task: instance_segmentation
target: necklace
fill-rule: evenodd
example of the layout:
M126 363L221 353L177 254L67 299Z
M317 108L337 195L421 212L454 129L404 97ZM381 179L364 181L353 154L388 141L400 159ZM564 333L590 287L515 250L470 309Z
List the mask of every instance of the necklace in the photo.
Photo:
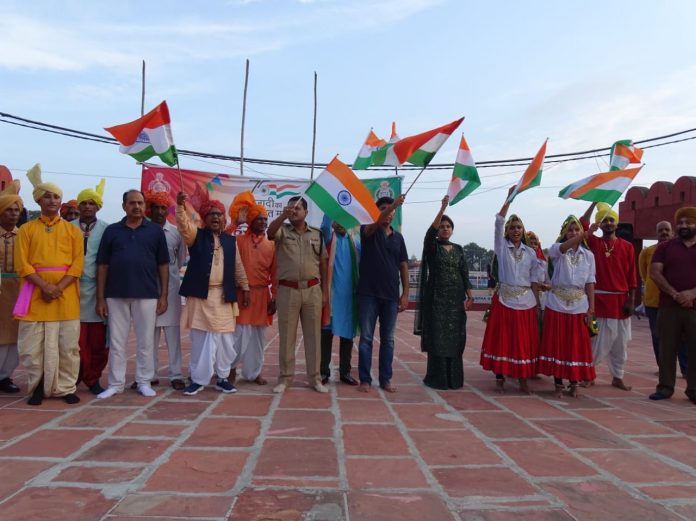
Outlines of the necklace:
M519 263L522 259L524 253L524 249L520 247L517 248L509 249L509 252L513 259L515 263Z
M568 250L566 257L572 267L576 267L578 264L580 259L579 248L576 251Z
M610 257L615 247L616 243L616 239L614 239L610 248L608 245L609 241L605 240L603 241L605 252L604 251L605 257Z
M255 234L251 233L250 235L252 244L254 249L258 248L258 246L262 241L263 243L264 235L262 235L256 236Z
M52 218L47 217L42 215L38 218L44 225L46 233L52 233L54 225L58 223L61 219L59 215Z

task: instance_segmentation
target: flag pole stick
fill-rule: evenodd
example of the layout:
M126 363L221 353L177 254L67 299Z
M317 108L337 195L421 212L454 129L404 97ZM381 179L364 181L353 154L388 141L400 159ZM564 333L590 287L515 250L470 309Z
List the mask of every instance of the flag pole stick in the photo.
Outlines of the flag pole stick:
M240 150L240 175L243 176L244 174L243 168L244 164L244 134L245 126L246 106L248 85L249 73L249 59L246 59L245 72L245 76L243 96L242 120L241 125Z
M314 102L313 125L312 152L311 159L310 180L313 180L313 176L315 160L316 133L317 111L317 74L315 70L314 75Z
M145 60L142 60L142 64L141 85L141 118L144 114L145 91L146 64Z
M418 174L412 183L407 190L403 195L406 196L414 185L418 179L425 170L427 167L424 166Z

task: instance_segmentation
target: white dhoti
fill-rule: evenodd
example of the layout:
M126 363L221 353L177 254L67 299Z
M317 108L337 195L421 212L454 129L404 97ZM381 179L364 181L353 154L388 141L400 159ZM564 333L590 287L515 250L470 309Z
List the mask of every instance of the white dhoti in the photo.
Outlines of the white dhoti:
M600 332L592 340L593 363L596 367L603 360L607 358L609 370L612 376L623 380L625 363L627 359L627 344L631 339L631 318L623 319L597 318L597 324Z
M210 332L191 328L190 335L192 344L189 369L191 382L204 386L209 383L214 373L220 378L228 378L231 365L237 356L234 346L234 338L233 333Z
M154 366L154 374L157 375L159 367L159 357L158 357L160 345L161 333L164 332L165 340L168 350L169 382L176 380L183 380L181 368L182 359L181 350L180 325L173 325L171 326L156 326L154 334L153 360Z
M27 370L28 395L31 395L43 377L44 397L60 397L75 393L80 364L79 345L80 324L79 320L68 320L66 321L34 322L19 321L18 338L19 353L22 363Z
M13 372L19 364L19 358L17 344L15 343L10 343L8 344L0 344L0 381L11 377Z
M237 356L232 365L235 369L240 363L242 367L241 376L245 379L251 381L255 380L260 374L263 367L264 359L264 350L266 326L243 325L237 324L234 334L234 341L237 352Z
M136 336L136 372L135 379L137 383L149 386L155 374L153 361L154 335L156 316L157 299L132 299L106 298L109 316L109 323L108 327L110 344L109 349L109 372L108 377L109 387L121 392L124 390L126 380L127 358L127 346L130 327L132 321Z

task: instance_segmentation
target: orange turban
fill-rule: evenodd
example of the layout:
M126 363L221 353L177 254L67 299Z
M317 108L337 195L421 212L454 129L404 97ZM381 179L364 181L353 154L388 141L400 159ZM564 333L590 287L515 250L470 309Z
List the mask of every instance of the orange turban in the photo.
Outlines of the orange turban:
M151 206L154 204L160 206L164 206L170 208L173 204L168 192L162 191L148 191L144 194L146 206L146 215L149 217L151 214Z
M256 205L256 201L251 191L247 191L245 192L241 192L235 196L230 206L229 211L229 215L231 219L231 225L235 226L238 225L238 218L239 212L242 207L250 208Z
M676 211L674 220L676 224L681 218L686 218L693 221L696 221L696 207L683 207Z
M60 208L60 214L63 219L67 214L70 208L77 209L78 209L78 205L77 200L73 199L62 204Z
M256 204L249 209L247 216L247 224L250 226L256 218L260 216L267 217L267 211L264 205Z
M222 202L217 200L211 199L210 200L203 202L199 210L199 213L202 220L205 220L209 212L214 208L219 209L224 217L225 211L224 206Z

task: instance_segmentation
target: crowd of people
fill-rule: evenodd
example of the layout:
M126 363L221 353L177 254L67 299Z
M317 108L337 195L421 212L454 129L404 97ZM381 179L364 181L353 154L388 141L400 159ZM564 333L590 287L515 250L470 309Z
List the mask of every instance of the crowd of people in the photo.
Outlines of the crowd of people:
M0 291L0 392L20 393L11 376L21 360L27 371L27 403L39 406L47 396L78 404L77 385L83 383L98 399L108 399L130 388L149 398L157 394L160 342L163 336L168 354L168 381L174 389L192 397L214 381L216 390L234 394L238 377L263 386L265 331L277 315L279 339L279 376L273 391L282 394L294 381L298 322L301 326L308 384L319 393L328 393L333 339L339 336L339 381L365 393L372 392L372 357L375 328L379 320L378 385L387 393L398 391L391 381L397 314L407 308L409 291L408 257L403 236L390 225L405 196L378 198L379 218L353 234L325 216L320 229L307 224L308 202L301 196L292 197L280 216L269 222L266 210L248 191L237 195L227 211L221 201L179 193L173 202L167 192L126 191L122 197L123 219L110 225L97 217L104 203L104 180L65 204L60 186L43 180L38 165L26 173L42 215L18 227L23 204L16 179L0 195ZM607 205L593 203L582 217L569 216L562 224L558 238L545 253L536 234L527 231L519 215L508 215L508 198L494 219L494 260L488 271L493 293L480 355L480 365L495 374L495 391L505 392L507 378L518 379L520 392L530 393L528 380L543 374L554 378L555 396L579 396L578 387L594 385L596 365L607 359L613 387L631 390L623 378L639 271L632 244L617 236L618 214ZM657 223L658 244L640 252L640 274L645 283L644 310L649 319L660 381L651 400L667 399L674 393L677 361L687 381L686 394L696 404L696 240L696 208L681 208L675 215L676 238L669 222ZM414 329L428 358L424 384L435 389L460 389L464 384L463 354L466 342L467 313L474 299L464 249L453 241L454 221L444 213L449 201L446 196L424 239ZM130 327L135 331L135 381L129 386L126 380ZM188 376L183 375L181 347L182 327L190 333L191 349ZM357 380L352 373L354 338L359 337ZM108 368L107 387L102 387L102 373Z

